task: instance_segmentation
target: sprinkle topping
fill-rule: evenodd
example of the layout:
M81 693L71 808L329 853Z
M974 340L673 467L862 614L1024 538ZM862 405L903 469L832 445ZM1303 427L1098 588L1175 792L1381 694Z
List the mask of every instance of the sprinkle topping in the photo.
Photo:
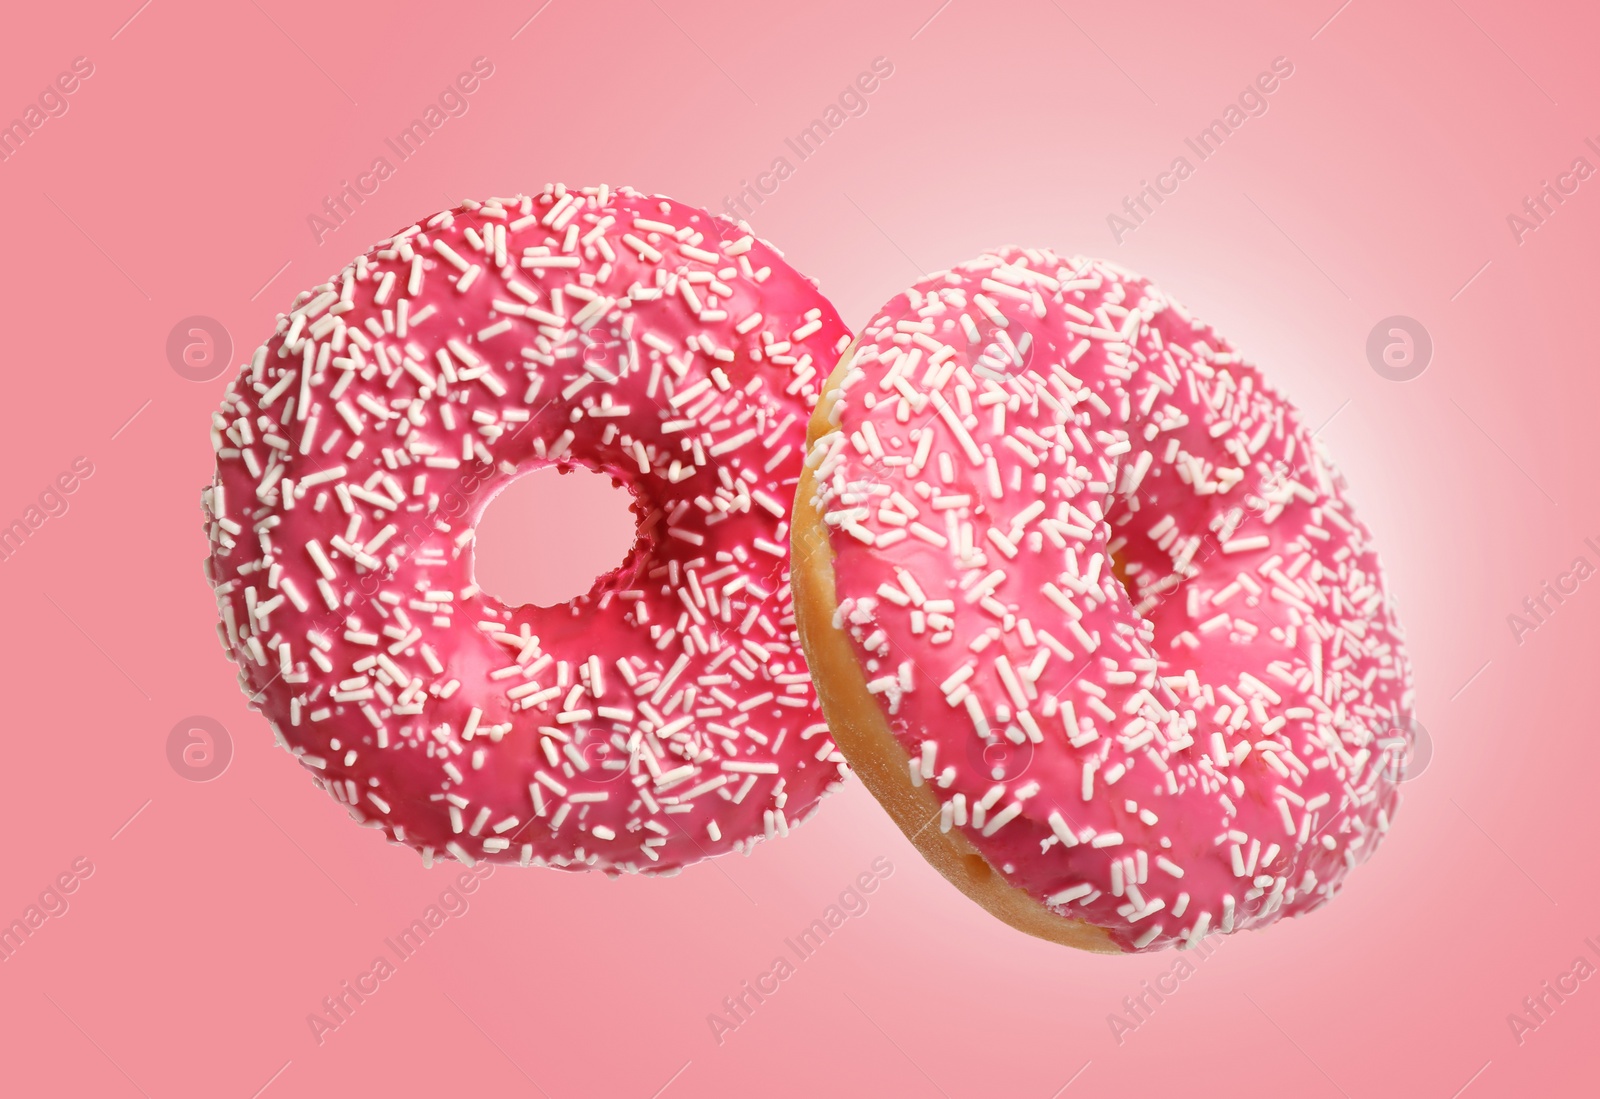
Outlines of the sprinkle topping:
M232 383L211 423L218 475L203 497L223 645L279 740L354 817L424 854L620 872L670 870L789 831L841 777L842 758L825 732L795 634L786 554L788 507L803 460L805 422L823 376L849 336L826 298L744 227L663 198L603 187L576 191L555 184L534 195L467 203L406 228L298 298ZM488 500L518 474L547 465L603 470L632 492L639 535L625 563L562 607L504 607L472 583L473 530Z
M959 829L1011 883L1059 912L1106 928L1124 951L1195 945L1209 932L1255 927L1320 905L1374 849L1392 817L1412 723L1413 689L1399 625L1367 529L1351 514L1341 479L1295 411L1221 338L1148 282L1105 262L1009 248L929 278L892 300L862 333L823 434L808 454L835 558L838 626L848 630L872 691L909 761L910 783L933 788L942 830Z

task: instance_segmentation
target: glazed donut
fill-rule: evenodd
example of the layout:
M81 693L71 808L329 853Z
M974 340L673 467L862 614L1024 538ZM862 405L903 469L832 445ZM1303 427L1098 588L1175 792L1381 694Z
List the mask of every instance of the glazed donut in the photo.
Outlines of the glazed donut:
M221 638L246 692L283 744L356 819L423 854L615 872L664 872L783 833L810 814L843 771L822 723L796 637L788 579L787 527L809 410L849 334L827 300L769 246L732 222L670 200L625 189L548 187L534 195L467 203L404 229L297 299L230 386L211 422L217 472L203 499ZM639 533L625 562L568 605L506 607L473 582L473 531L488 501L522 472L550 466L599 470L630 492Z
M1323 904L1389 828L1411 725L1413 692L1400 629L1367 529L1351 513L1342 481L1295 410L1217 334L1147 282L1107 263L1008 248L927 278L888 303L845 354L813 416L792 534L796 603L803 642L830 729L850 764L934 867L995 915L1030 934L1085 949L1116 953L1195 945L1209 933L1255 928Z

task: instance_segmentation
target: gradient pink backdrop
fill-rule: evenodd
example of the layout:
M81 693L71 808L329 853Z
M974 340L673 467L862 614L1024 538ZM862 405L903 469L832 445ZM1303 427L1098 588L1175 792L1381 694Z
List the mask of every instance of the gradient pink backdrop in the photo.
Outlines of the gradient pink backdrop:
M756 5L682 0L451 5L123 1L11 7L0 43L0 121L20 113L77 56L95 65L68 103L0 166L6 217L0 526L82 455L95 471L0 570L8 793L1 801L0 922L10 922L81 855L95 870L0 970L0 1090L9 1095L182 1096L488 1095L611 1096L1505 1096L1593 1094L1600 983L1587 982L1519 1045L1506 1019L1600 936L1595 678L1600 582L1586 584L1519 645L1505 619L1600 535L1594 438L1600 177L1518 244L1505 219L1600 133L1595 15L1574 5L1460 0L1105 5L1047 0ZM355 827L278 750L238 693L213 633L197 492L210 473L206 420L225 383L184 381L167 363L167 334L187 315L216 317L245 357L290 298L402 223L462 198L565 182L625 182L715 208L759 172L877 56L895 72L751 218L832 296L852 325L913 277L1006 241L1105 255L1152 276L1244 348L1323 430L1380 542L1412 641L1422 718L1435 747L1382 850L1329 909L1266 932L1229 938L1120 1046L1106 1018L1177 957L1092 957L1028 939L984 915L929 870L857 784L789 839L661 881L501 870L344 1025L317 1044L306 1020L456 877ZM706 1019L878 855L895 867L870 904L719 1047ZM319 246L306 218L478 55L495 71L455 117ZM1125 243L1116 244L1105 218L1280 55L1295 75ZM1433 334L1434 361L1414 382L1385 381L1366 361L1367 333L1390 314L1414 316ZM167 762L168 730L196 713L226 726L236 755L221 778L196 784ZM578 588L606 554L568 506L561 545L540 549L550 582Z

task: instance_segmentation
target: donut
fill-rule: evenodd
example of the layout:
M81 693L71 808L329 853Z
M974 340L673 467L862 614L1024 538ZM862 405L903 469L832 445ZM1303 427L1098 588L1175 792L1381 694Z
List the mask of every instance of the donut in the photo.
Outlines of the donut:
M798 625L829 727L851 766L934 868L1001 920L1043 939L1104 953L1194 947L1209 934L1253 929L1322 906L1389 829L1412 727L1413 687L1401 631L1368 530L1352 514L1343 481L1298 413L1225 340L1144 279L1101 261L1009 247L924 279L882 307L835 368L810 422L806 470L797 492L792 551Z
M671 200L626 189L548 187L535 194L465 203L407 227L296 299L230 385L211 421L217 473L202 497L220 636L245 692L285 747L355 819L424 855L608 872L665 872L790 831L842 777L842 759L823 725L796 636L788 574L788 526L810 409L849 335L832 305L772 248L738 224ZM631 494L638 535L624 562L567 605L505 606L473 582L473 533L486 504L517 476L547 466L599 470Z

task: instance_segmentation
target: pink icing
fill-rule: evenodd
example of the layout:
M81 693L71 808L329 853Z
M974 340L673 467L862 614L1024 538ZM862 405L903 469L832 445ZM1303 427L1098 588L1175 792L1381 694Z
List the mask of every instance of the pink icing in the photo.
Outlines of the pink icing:
M825 734L794 629L788 578L788 510L803 458L806 417L848 332L827 300L771 248L728 220L633 190L551 188L536 195L466 204L403 230L297 300L232 384L212 422L218 474L204 496L222 638L247 691L283 744L354 817L425 854L627 872L666 871L788 831L841 777L841 758ZM604 470L633 493L639 537L626 562L570 605L504 607L472 582L473 530L487 502L516 475L549 464Z
M1197 944L1206 934L1252 928L1322 905L1388 829L1411 725L1413 694L1399 626L1367 531L1350 512L1341 479L1292 408L1224 340L1143 279L1096 261L1010 248L926 279L889 302L862 334L827 435L810 452L835 557L839 614L918 785L928 784L940 803L939 828L958 828L1010 883L1062 914L1103 926L1124 951Z

